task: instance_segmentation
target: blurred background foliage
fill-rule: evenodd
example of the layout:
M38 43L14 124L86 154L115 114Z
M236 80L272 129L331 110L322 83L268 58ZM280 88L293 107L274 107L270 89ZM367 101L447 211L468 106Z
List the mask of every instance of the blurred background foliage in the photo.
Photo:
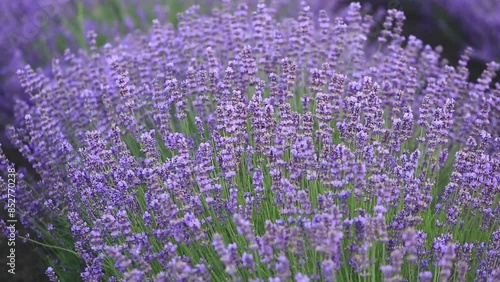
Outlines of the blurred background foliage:
M7 156L19 165L27 165L6 141L3 132L4 126L11 121L13 98L29 99L23 93L17 79L16 70L27 64L43 70L48 70L52 58L62 56L67 48L75 51L80 48L84 50L88 49L85 38L87 31L94 30L98 33L97 44L102 45L136 31L146 31L155 17L162 22L170 21L173 25L177 25L177 14L193 4L200 4L202 12L208 13L217 1L175 0L26 0L9 1L1 0L0 8L0 141ZM456 64L461 53L466 46L473 46L477 52L469 64L471 80L475 80L485 68L485 62L493 60L500 61L500 44L497 40L500 36L500 1L490 0L475 1L415 0L362 0L367 12L380 15L380 11L393 8L403 10L407 18L404 30L406 36L412 34L423 40L424 44L434 46L443 45L443 56L452 64ZM38 260L31 246L18 247L18 259L19 271L14 280L3 271L0 275L0 281L46 281L44 273L46 265ZM310 2L314 11L325 8L332 16L340 14L350 1L342 0L314 0ZM274 0L282 10L291 15L298 10L299 1ZM487 11L497 17L496 21L484 13L485 22L478 22L477 18L480 11ZM6 242L0 242L1 253L5 254ZM251 5L255 5L258 0L245 0ZM449 5L462 6L454 9L448 9ZM4 255L1 255L0 263L4 265ZM491 6L487 6L484 2L492 2Z

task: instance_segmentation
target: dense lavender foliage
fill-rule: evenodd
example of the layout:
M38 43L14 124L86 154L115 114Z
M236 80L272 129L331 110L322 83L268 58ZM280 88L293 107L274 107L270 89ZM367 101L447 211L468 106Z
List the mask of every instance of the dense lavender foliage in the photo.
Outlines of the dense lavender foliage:
M490 85L500 64L491 62L477 83L468 83L467 61L473 50L467 49L456 67L441 63L440 49L433 50L414 37L401 36L405 14L389 9L375 54L366 56L367 35L374 22L370 15L362 15L359 3L350 4L345 18L330 18L324 10L315 18L309 6L303 5L297 18L276 19L277 10L260 3L256 7L239 4L236 8L226 2L210 16L201 15L197 5L180 14L177 30L170 23L155 21L148 35L130 35L118 44L96 48L96 33L88 32L89 54L66 53L63 59L53 61L50 76L26 66L18 72L22 86L32 99L33 107L22 100L15 102L16 126L7 127L9 138L32 164L38 176L34 177L21 168L18 172L17 203L23 224L35 231L30 235L20 233L18 237L51 245L57 259L46 272L52 281L69 281L70 269L75 266L84 281L290 281L449 281L500 281L500 152L499 125L500 85ZM14 166L0 154L0 171ZM78 257L83 267L69 261Z
M149 27L153 12L158 16L167 14L163 5L163 1L146 1L128 0L119 2L96 0L86 0L82 1L66 0L18 0L14 1L0 1L0 101L1 125L11 118L14 99L21 98L28 100L28 96L23 91L16 73L18 69L22 68L27 64L46 70L52 58L62 56L64 48L75 50L79 47L85 47L85 30L98 30L102 38L107 38L110 42L121 33L132 32L140 27ZM0 137L3 142L3 132Z

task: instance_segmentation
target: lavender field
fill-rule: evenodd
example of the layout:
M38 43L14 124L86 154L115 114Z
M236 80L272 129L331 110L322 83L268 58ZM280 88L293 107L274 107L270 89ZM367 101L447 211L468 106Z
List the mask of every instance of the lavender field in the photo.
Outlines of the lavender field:
M458 30L477 40L462 47L456 61L445 58L446 50L405 33L404 3L376 6L377 1L362 4L339 1L108 1L51 1L39 5L53 4L54 14L38 26L38 35L12 43L17 26L0 26L1 49L12 54L1 59L0 85L3 127L0 151L1 202L6 206L0 222L4 281L271 281L372 281L475 281L500 282L500 97L498 41L493 35L466 28L469 22L465 18ZM467 18L494 29L500 23L491 16L481 23L476 18L481 9L500 9L487 1L460 1L471 5ZM43 266L44 277L26 271L21 249L28 247L38 254L32 265ZM429 18L448 5L447 1L428 1L417 7ZM18 6L3 9L5 15L37 13L22 0ZM482 72L471 77L471 60L482 61ZM445 9L448 19L465 17L459 10ZM12 269L12 247L16 256Z

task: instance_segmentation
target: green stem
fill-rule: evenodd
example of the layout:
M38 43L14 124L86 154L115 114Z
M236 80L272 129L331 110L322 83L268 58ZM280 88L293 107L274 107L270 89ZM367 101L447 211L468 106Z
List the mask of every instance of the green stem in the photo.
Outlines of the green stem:
M80 257L80 255L74 251L60 247L56 246L49 245L38 241L33 240L29 238L22 236L17 236L20 238L24 240L26 240L33 243L46 247L60 250L68 252L73 254L79 257Z

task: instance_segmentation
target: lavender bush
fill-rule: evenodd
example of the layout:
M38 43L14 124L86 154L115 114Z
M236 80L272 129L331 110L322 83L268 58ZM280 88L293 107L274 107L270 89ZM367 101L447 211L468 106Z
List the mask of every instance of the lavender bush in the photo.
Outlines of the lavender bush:
M234 7L226 1L208 17L200 14L196 5L179 15L179 28L156 20L147 35L130 35L118 44L96 48L96 33L88 33L89 53L66 53L63 60L54 60L50 76L26 66L18 72L22 86L31 97L34 107L19 99L16 103L16 125L8 128L9 138L33 165L36 176L18 168L16 196L20 219L34 234L17 234L19 238L46 246L52 261L46 273L52 281L73 281L79 277L85 281L343 281L498 281L500 277L500 196L499 85L490 85L499 65L491 62L477 83L468 83L467 62L472 51L468 48L456 68L442 63L439 49L434 50L416 38L401 36L404 13L389 9L375 52L368 57L365 47L373 18L360 12L360 4L350 4L346 17L330 19L324 10L316 17L304 3L297 18L277 20L276 11L259 2L255 11L244 3ZM5 157L0 158L0 168L6 171L14 167Z
M436 13L435 11L440 9L453 21L459 26L450 28L459 28L471 42L475 48L473 55L482 60L500 60L500 52L498 49L498 42L500 42L500 19L498 16L500 12L500 2L488 0L480 0L476 1L466 0L455 1L445 0L434 0L430 1L422 1L422 7L429 16Z

